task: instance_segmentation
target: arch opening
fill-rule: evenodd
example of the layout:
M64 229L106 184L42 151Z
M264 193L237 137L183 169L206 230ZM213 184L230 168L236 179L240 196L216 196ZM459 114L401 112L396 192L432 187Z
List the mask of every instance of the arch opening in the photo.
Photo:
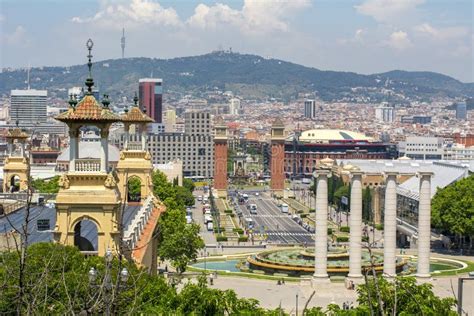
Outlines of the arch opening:
M13 175L10 179L10 188L9 188L11 193L16 192L18 192L20 189L20 177L17 175Z
M128 179L127 184L127 201L130 202L141 202L141 179L138 177L132 177Z
M80 251L98 251L98 229L96 224L94 221L87 219L83 219L75 224L74 229L74 246L78 247Z

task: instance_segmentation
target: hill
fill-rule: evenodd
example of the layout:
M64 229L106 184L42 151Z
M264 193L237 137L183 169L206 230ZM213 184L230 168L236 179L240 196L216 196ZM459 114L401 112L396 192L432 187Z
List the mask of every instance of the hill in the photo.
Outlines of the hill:
M420 72L394 71L371 75L364 75L348 72L324 71L276 59L267 59L254 55L223 52L215 52L204 55L169 59L131 58L99 61L94 64L93 72L95 81L102 93L109 93L112 97L131 96L137 89L138 79L151 76L163 78L165 91L168 95L179 94L199 94L210 89L230 90L237 94L247 98L264 98L268 96L288 100L296 97L299 92L314 92L324 100L347 100L394 101L405 102L409 99L427 100L436 97L455 97L474 96L474 84L466 84L448 76L431 72ZM73 86L82 86L87 74L87 68L84 64L68 67L44 67L31 69L31 87L38 89L46 89L65 98L67 89ZM0 75L0 94L8 95L11 89L24 88L26 75L24 70L3 71Z

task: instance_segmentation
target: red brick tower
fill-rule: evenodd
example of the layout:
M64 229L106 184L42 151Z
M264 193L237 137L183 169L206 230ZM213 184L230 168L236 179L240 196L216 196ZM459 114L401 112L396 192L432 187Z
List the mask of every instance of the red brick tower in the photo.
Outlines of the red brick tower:
M221 117L218 117L215 122L214 153L214 188L217 192L218 197L226 197L227 195L227 133L227 127L225 123Z
M284 166L285 144L284 124L278 117L272 125L271 132L271 159L270 163L271 169L271 188L274 194L278 195L283 196L285 181Z

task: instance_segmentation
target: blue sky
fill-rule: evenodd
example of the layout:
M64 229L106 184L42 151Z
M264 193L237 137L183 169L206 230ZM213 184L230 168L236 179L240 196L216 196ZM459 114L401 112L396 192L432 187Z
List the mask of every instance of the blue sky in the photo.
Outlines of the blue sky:
M376 73L395 69L433 71L444 73L465 82L474 82L473 57L473 4L471 0L297 0L277 1L255 0L215 1L103 0L0 0L0 67L14 67L81 64L85 62L85 41L90 37L95 41L94 54L98 60L121 57L120 40L122 27L126 28L126 56L166 58L203 54L221 47L232 47L234 51L272 57L326 70L351 71L362 73Z

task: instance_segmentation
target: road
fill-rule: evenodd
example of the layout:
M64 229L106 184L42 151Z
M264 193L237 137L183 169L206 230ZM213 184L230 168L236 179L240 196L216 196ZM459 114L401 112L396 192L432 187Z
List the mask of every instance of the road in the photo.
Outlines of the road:
M251 214L245 205L239 205L245 217L251 217L255 223L254 232L257 233L264 233L267 237L267 243L298 244L306 244L311 245L314 241L312 237L313 235L293 220L290 215L284 214L273 200L268 194L262 192L258 197L254 194L249 196L248 204L257 204L257 214Z

